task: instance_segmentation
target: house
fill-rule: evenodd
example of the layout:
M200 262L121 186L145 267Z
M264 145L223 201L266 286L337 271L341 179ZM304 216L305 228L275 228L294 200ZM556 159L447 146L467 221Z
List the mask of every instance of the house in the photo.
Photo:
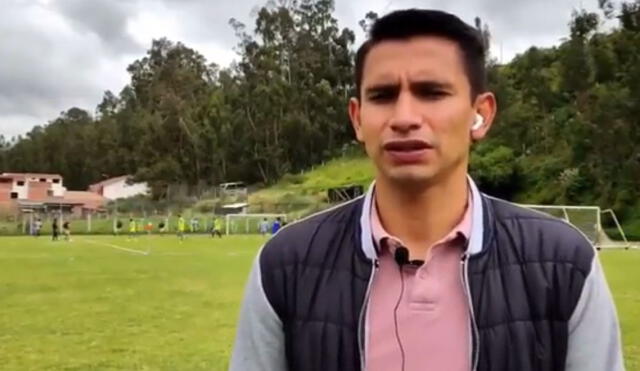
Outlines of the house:
M62 176L55 174L23 173L2 173L0 176L0 211L9 212L13 212L19 210L19 202L33 202L37 203L53 197L63 197L67 189L63 185L63 180Z
M18 173L1 173L0 178L0 212L44 213L55 212L61 212L78 216L83 216L89 213L94 213L102 210L107 201L104 197L90 192L69 191L64 187L62 175L53 174Z
M105 180L101 182L94 184L89 187L89 191L102 196L108 200L113 200L148 194L150 190L147 184L143 182L139 183L131 183L131 176L126 175Z
M93 192L81 191L67 191L61 202L71 205L71 213L77 216L85 216L88 214L94 214L98 212L104 211L104 207L108 200L104 197ZM57 199L50 199L46 201L55 203Z
M57 174L18 173L2 173L0 176L0 202L4 202L12 200L42 200L49 197L63 197L66 189L63 185L63 181L61 176Z

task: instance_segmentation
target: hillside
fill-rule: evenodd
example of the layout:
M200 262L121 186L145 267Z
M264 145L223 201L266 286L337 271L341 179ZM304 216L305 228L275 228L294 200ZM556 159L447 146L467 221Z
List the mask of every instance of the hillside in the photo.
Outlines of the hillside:
M295 218L319 210L328 206L326 196L329 188L351 185L361 185L366 189L374 176L374 170L368 159L364 157L344 157L332 160L322 165L315 167L308 171L298 174L287 174L272 186L253 193L249 196L249 202L251 206L251 212L282 212L291 214Z
M330 206L326 201L326 190L329 188L348 185L361 185L366 189L374 177L374 168L367 157L353 156L355 157L338 158L316 167L307 172L294 175L287 174L276 184L253 193L248 197L252 212L279 212L288 213L293 219ZM621 221L623 229L630 240L640 240L640 217L636 217L637 213L633 212ZM524 189L523 191L507 198L512 201L527 204L536 203L537 199L530 196L536 193L531 189ZM613 225L608 225L611 221L605 216L603 222L608 235L614 239L621 239ZM482 181L482 177L478 170L472 170L472 174L476 180ZM484 156L480 153L475 153L473 164L477 164ZM601 205L603 210L607 208Z

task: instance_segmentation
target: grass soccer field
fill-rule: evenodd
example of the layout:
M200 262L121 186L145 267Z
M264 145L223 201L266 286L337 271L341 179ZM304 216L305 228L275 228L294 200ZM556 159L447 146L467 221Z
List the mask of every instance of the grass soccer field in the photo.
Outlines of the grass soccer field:
M23 237L0 239L0 369L8 370L226 370L234 335L234 330L245 280L253 258L264 238L256 236L238 236L213 239L204 236L190 237L181 245L175 236L145 236L129 242L125 237L78 236L70 243ZM627 369L640 371L640 251L619 251L606 251L601 254L609 282L614 293L622 323Z

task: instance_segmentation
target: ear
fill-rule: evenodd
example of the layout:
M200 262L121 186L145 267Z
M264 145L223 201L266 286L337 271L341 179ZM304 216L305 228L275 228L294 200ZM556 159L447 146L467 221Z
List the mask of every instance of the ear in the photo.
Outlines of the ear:
M476 129L470 131L471 139L474 141L480 141L486 136L493 124L497 110L497 103L494 93L488 92L479 95L476 99L475 107L478 114L482 116L483 120L483 125Z
M348 107L350 119L351 120L352 126L356 135L357 140L362 143L363 141L363 137L361 129L360 114L360 103L358 99L354 97L352 97L349 102L349 107Z

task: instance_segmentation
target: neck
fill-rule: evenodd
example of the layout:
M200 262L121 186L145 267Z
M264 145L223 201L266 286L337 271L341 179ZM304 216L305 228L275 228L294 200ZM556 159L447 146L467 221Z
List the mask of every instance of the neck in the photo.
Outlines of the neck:
M460 221L466 209L468 200L468 185L466 173L461 172L442 181L422 187L416 187L412 188L400 186L379 177L376 182L375 200L380 219L386 231L402 240L413 256L423 256L427 249L439 240L445 237Z

